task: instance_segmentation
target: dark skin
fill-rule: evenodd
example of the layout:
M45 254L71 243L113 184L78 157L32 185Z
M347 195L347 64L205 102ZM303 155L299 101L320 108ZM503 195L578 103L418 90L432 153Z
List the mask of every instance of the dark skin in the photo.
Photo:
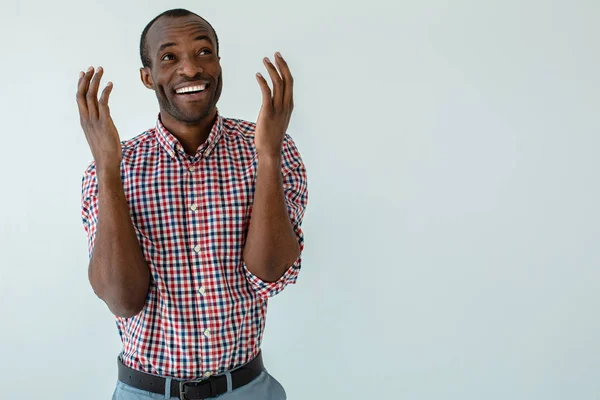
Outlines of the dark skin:
M114 314L126 318L136 315L144 308L150 280L149 268L136 236L120 176L120 166L122 155L119 135L111 117L108 102L113 85L110 81L98 99L98 90L103 71L101 67L95 72L91 66L87 71L80 73L77 93L80 121L96 164L99 208L95 245L88 269L90 282L95 292L107 305ZM140 69L140 76L145 86L155 91L159 103L161 120L165 126L180 142L188 154L195 155L198 147L208 138L217 114L216 105L222 90L220 59L216 53L216 38L209 25L197 16L172 18L164 17L157 20L148 32L147 43L152 65ZM273 86L273 91L261 74L255 75L262 93L262 104L255 131L255 144L258 160L257 179L252 215L242 258L250 271L264 281L271 282L278 280L299 256L299 246L288 215L281 174L282 146L293 108L293 78L285 61L278 52L275 58L276 66L266 57L263 61L269 73ZM193 95L176 94L176 89L203 86L203 90Z

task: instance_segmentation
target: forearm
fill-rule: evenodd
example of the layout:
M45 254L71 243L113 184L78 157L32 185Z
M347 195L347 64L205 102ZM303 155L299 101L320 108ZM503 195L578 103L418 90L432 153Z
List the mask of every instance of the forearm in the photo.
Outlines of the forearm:
M244 261L249 271L266 282L272 282L278 280L295 261L300 253L299 245L289 217L285 199L281 169L281 157L262 157L258 156L257 180L251 219L244 251Z
M98 222L94 247L89 267L89 276L90 282L95 292L107 305L114 314L123 317L130 317L138 313L144 306L149 285L150 273L148 265L144 257L134 229L120 176L120 171L118 167L113 169L97 170L98 186Z

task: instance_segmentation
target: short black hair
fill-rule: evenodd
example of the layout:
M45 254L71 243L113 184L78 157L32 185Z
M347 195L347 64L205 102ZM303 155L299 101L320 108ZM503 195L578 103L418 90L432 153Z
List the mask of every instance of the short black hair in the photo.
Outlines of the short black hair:
M191 15L195 15L204 21L209 25L212 30L216 38L217 56L219 52L219 41L216 32L210 23L200 16L188 10L179 8L180 9L174 9L168 10L160 14L153 19L147 24L142 33L140 41L140 56L142 63L143 67L151 67L151 59L148 53L148 49L146 41L146 37L148 32L151 27L159 18L163 17L183 17Z

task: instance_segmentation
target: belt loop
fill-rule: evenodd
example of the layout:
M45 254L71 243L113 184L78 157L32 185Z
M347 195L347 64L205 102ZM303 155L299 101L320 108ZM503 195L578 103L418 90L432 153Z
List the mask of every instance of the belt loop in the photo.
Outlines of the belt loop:
M165 380L165 399L170 399L171 397L171 384L172 378L170 377L166 377Z
M232 379L230 371L227 371L225 372L227 384L227 393L230 393L232 390Z

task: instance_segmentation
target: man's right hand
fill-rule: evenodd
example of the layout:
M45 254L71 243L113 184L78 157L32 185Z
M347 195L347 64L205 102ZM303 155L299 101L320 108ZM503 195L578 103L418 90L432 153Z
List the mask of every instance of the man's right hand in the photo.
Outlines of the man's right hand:
M108 101L113 85L109 82L98 100L98 89L103 72L100 66L95 73L91 66L86 73L80 72L77 94L77 100L81 124L96 164L97 182L96 231L88 271L90 283L97 296L103 300L114 314L123 318L129 318L139 313L145 305L150 281L150 270L137 237L120 174L120 167L122 156L121 144L118 133L109 112Z
M95 161L97 170L112 169L120 170L120 164L122 156L122 150L118 132L111 117L108 102L113 85L109 82L103 91L98 101L98 91L103 71L102 67L98 67L96 73L94 73L94 68L90 67L86 72L80 72L80 75L76 97L79 110L81 124Z

